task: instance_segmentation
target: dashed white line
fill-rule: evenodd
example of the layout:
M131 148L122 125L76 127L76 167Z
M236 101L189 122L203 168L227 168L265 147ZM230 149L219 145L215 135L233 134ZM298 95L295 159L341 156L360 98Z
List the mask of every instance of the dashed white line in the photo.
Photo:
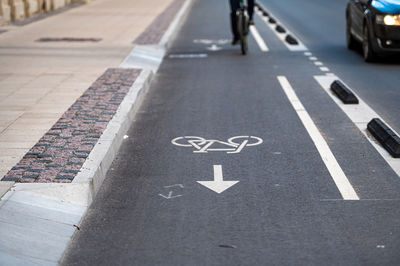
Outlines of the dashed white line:
M320 67L320 70L324 72L328 72L331 70L329 68L325 67Z
M252 35L256 41L258 45L261 50L261 51L265 52L269 51L269 49L260 35L255 26L250 26L250 31Z
M348 179L344 173L326 142L299 99L296 94L286 77L282 76L277 76L278 80L286 95L299 117L314 143L319 153L331 176L342 196L344 200L359 200L358 196Z
M318 60L317 57L310 57L308 58L312 61L314 61Z
M318 61L317 61L313 63L317 66L321 66L324 64L322 62Z

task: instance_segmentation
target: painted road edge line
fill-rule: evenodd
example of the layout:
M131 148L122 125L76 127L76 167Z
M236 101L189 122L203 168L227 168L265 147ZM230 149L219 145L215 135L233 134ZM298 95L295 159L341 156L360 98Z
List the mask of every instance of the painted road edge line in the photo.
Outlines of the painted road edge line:
M384 149L381 145L368 131L367 126L370 121L375 118L379 118L381 120L394 132L399 135L389 124L368 105L352 90L355 95L359 101L359 105L349 105L343 104L339 98L330 90L330 86L335 80L339 80L348 87L345 83L336 76L317 75L313 77L321 87L342 110L349 118L358 128L366 138L379 153L383 158L400 178L400 160L392 157L389 152Z
M286 95L296 112L310 136L316 147L321 157L344 200L359 200L358 196L333 154L328 145L321 134L309 115L307 111L297 96L294 90L285 76L278 76L277 78L280 84Z
M250 27L250 31L252 35L256 41L260 49L264 52L268 52L269 50L265 42L262 38L258 31L254 25L251 25Z

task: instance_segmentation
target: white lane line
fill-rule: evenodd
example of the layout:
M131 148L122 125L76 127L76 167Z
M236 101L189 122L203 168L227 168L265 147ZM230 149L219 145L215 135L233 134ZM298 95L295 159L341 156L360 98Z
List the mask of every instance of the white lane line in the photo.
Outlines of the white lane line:
M304 52L304 55L307 56L312 56L312 53L310 52Z
M299 99L296 94L286 77L282 76L277 76L278 80L286 95L299 117L314 143L318 151L330 174L341 194L344 200L359 200L358 196L348 179L344 173L326 142Z
M287 27L283 24L273 15L272 15L276 21L276 23L272 24L267 21L270 19L264 16L263 15L261 11L256 11L255 13L260 17L273 32L284 44L290 51L297 52L308 51L308 49L300 40L297 36L289 31ZM298 45L292 45L288 44L285 40L287 35L289 35L289 34L293 37L298 41ZM281 33L277 32L275 28L276 28L277 25L280 25L286 29L286 33ZM267 10L264 6L263 9Z
M260 35L258 31L254 25L250 26L250 31L252 35L256 41L258 45L261 50L261 51L265 52L269 51L269 49Z
M321 62L317 61L313 63L317 66L321 66L324 64Z
M318 60L317 57L310 57L308 58L312 61L314 61Z
M320 67L320 70L324 72L328 72L331 70L329 68L325 67Z
M350 119L354 123L373 146L380 154L386 161L398 176L400 177L400 159L393 158L376 140L373 136L371 136L367 129L367 124L374 118L378 118L384 121L373 109L369 106L352 90L359 100L359 105L346 105L342 103L340 99L336 97L334 93L330 90L330 86L332 82L340 79L336 76L330 76L313 76L316 80L325 91ZM398 136L400 134L391 128ZM384 123L390 127L388 123Z

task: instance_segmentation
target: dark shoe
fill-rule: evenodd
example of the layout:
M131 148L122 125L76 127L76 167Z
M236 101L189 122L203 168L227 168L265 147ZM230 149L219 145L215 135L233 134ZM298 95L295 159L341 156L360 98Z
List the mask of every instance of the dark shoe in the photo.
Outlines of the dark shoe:
M239 42L239 38L238 37L234 37L232 41L232 45L237 45Z

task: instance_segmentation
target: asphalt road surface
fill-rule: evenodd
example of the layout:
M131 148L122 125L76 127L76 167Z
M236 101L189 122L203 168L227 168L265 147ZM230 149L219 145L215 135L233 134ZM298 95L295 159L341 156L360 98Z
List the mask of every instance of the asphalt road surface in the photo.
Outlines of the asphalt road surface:
M101 189L63 260L62 265L399 265L400 258L400 180L398 175L348 117L316 81L337 76L344 81L396 130L400 132L399 101L400 62L392 60L366 65L359 53L346 50L344 34L345 0L328 1L260 0L311 52L295 51L279 39L276 34L258 14L255 18L256 27L268 50L251 35L248 56L242 56L238 46L230 46L228 1L197 0L162 65L116 159L113 164Z

